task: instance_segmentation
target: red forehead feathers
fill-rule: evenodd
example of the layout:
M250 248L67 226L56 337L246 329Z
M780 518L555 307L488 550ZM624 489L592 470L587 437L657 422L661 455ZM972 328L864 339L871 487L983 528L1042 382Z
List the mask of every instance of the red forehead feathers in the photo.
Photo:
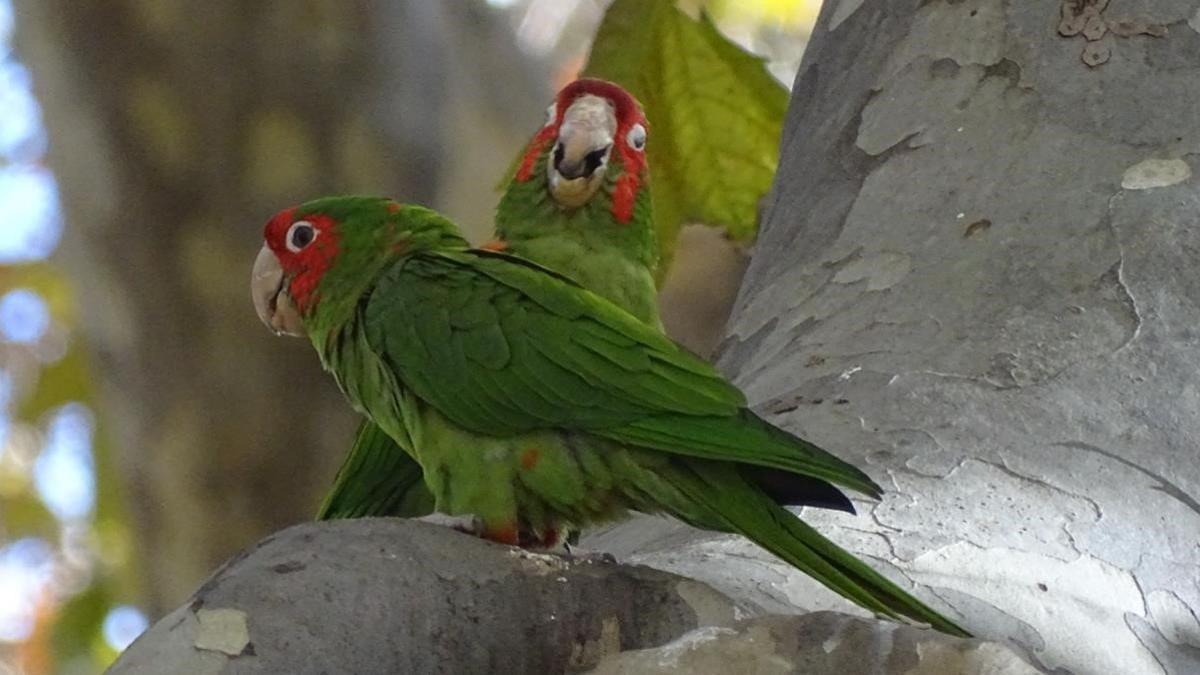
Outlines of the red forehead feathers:
M578 97L588 94L599 96L609 100L614 106L618 125L616 151L625 162L627 177L619 184L614 205L614 213L620 222L627 222L632 214L633 202L641 182L637 175L645 168L644 155L629 152L622 138L634 124L639 123L647 130L649 126L640 105L634 97L616 83L592 78L580 78L566 85L555 98L556 119L539 130L527 148L515 177L518 182L531 180L538 157L547 150L558 134L564 112Z
M279 212L269 220L264 228L264 241L274 254L284 272L290 276L289 292L299 309L305 311L315 299L315 290L320 279L329 268L338 252L338 239L333 227L335 221L327 215L316 213L297 215L297 207L292 207ZM297 253L288 248L286 240L291 227L298 220L305 220L312 224L318 233L317 240Z
M555 124L556 128L565 110L579 96L590 94L602 97L612 102L615 108L618 125L613 152L622 159L624 170L617 179L613 192L611 209L614 217L619 223L628 223L633 215L638 194L642 187L642 174L646 167L645 152L634 152L627 144L625 136L633 125L639 123L647 130L649 126L639 103L625 89L611 82L595 79L579 79L564 87L558 97L558 119Z
M646 124L641 107L633 96L617 84L600 79L582 78L570 83L561 90L556 98L558 119L556 123L561 121L562 114L576 99L585 94L595 95L609 100L615 107L619 130L624 131L635 123Z
M294 221L295 207L291 207L280 211L269 220L265 226L263 235L265 243L277 254L286 249L284 239L289 228Z

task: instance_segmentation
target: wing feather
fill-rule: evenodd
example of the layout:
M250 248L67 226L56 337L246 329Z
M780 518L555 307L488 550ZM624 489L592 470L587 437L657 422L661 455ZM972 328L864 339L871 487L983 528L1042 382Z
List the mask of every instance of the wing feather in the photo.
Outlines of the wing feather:
M767 424L745 409L745 397L712 367L609 302L530 262L492 253L478 254L466 250L416 253L383 274L365 309L368 341L412 391L452 421L475 433L502 436L550 428L595 433L621 442L688 456L743 462L808 475L875 495L879 489L864 473L815 446Z

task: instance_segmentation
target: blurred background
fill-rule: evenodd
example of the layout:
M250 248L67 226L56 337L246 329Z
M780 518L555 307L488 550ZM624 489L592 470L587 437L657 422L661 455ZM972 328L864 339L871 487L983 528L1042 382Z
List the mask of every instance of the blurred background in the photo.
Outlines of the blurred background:
M497 181L541 119L554 90L578 74L608 2L597 0L210 0L0 0L0 675L97 672L159 615L178 604L226 557L272 531L310 518L348 446L355 421L304 341L274 338L259 324L248 299L248 276L263 221L279 208L323 194L369 191L431 205L460 222L476 240L489 231ZM772 73L790 87L819 0L714 0L680 3L689 12L707 9L727 36L768 59ZM701 244L695 254L682 247L680 262L710 276L714 253Z

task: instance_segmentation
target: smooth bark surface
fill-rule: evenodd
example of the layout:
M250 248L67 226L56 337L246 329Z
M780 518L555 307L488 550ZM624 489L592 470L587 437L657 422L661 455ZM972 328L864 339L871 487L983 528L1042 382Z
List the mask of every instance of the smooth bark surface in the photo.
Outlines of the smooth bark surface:
M795 85L774 192L720 362L771 420L803 434L864 467L888 489L881 503L861 503L857 518L808 512L810 521L985 637L1019 644L1047 669L1078 673L1200 673L1200 461L1199 349L1200 279L1194 270L1200 242L1200 19L1195 2L1006 2L1002 0L828 0ZM649 520L604 534L596 543L628 558L706 580L733 596L775 609L842 606L801 576L738 541L692 533ZM1059 25L1080 10L1089 14L1087 35Z
M686 673L722 675L729 673L870 675L874 673L1032 675L1039 673L1005 646L827 612L746 620L731 600L701 583L644 567L534 553L486 542L441 526L395 519L363 519L306 524L271 535L227 562L191 598L141 636L108 671L111 675L299 673L353 673L360 675L403 673Z
M228 562L197 590L189 602L167 616L136 641L108 671L117 674L156 673L355 673L360 675L402 673L551 673L585 670L610 653L659 645L699 626L734 624L734 605L702 584L655 570L531 553L491 543L440 526L395 519L365 519L305 524L272 535Z

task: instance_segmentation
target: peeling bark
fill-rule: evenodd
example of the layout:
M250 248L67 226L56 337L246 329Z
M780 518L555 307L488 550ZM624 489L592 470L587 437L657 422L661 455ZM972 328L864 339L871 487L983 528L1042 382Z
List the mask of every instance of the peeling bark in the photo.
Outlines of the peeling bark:
M854 618L830 612L814 612L800 616L766 617L745 621L734 627L707 627L691 631L675 641L656 648L624 652L604 659L592 673L596 675L726 675L730 673L753 673L757 675L808 675L819 673L842 675L877 675L883 673L901 673L908 675L1037 675L1043 672L1027 663L1012 649L1001 644L956 638L911 627Z

